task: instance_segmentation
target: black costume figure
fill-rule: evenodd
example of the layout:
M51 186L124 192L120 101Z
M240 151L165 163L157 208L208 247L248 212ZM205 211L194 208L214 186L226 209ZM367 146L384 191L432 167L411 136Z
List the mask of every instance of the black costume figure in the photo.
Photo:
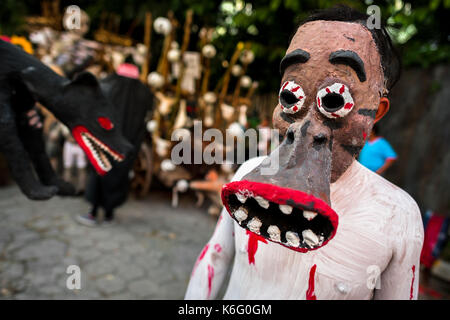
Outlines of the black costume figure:
M85 224L92 225L97 224L97 212L101 206L105 212L104 222L110 222L114 219L113 210L125 202L129 188L129 173L145 136L145 118L148 111L152 111L153 103L153 96L150 90L137 79L130 78L121 76L117 74L113 74L100 81L101 88L105 95L114 106L114 113L125 138L133 145L133 150L129 156L122 162L116 165L107 176L97 176L93 170L89 173L87 185L85 194L86 198L93 206L90 213L86 216L79 216L78 221Z
M0 151L6 159L10 168L11 174L23 193L29 198L35 200L42 200L50 198L57 193L61 195L73 194L74 188L58 177L53 170L45 150L45 146L42 136L42 129L35 109L35 102L40 102L75 134L84 151L89 154L112 153L118 161L122 161L131 148L118 129L114 129L115 120L111 114L112 106L104 96L95 77L87 72L79 73L72 81L58 75L34 57L28 54L14 45L0 40ZM92 156L89 160L96 165L100 160ZM101 174L106 174L110 167L103 169ZM108 121L109 128L105 128L102 123ZM86 144L87 139L92 142ZM28 125L32 123L37 125Z

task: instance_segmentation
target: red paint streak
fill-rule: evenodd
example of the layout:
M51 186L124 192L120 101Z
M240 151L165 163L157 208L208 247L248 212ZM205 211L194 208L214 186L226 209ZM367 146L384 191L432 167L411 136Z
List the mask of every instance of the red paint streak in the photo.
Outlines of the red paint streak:
M341 94L345 91L345 85L342 85L342 86L339 91L340 95Z
M250 235L249 236L248 241L248 256L249 264L255 264L255 255L258 248L258 241L260 241L267 244L267 240L261 236L249 231L250 230L246 230L246 234Z
M297 111L298 109L297 105L296 107L295 105L293 108L293 111Z
M331 93L329 88L326 88L326 92L328 93Z
M209 248L209 244L206 244L204 248L202 250L193 268L193 270L191 274L191 276L193 275L198 265L205 256Z
M331 113L331 115L337 118L340 117L340 116L335 113Z
M310 270L308 288L306 294L306 300L317 300L317 298L315 295L315 284L314 280L316 269L316 265L313 265L311 269Z
M108 131L112 129L114 126L113 124L108 118L104 117L100 117L97 119L101 127Z
M414 299L413 298L414 280L415 282L415 265L413 265L412 268L412 276L413 274L412 279L410 293L410 300Z
M298 99L300 100L304 98L303 96L299 96Z
M216 244L215 243L214 248L217 252L221 252L222 248L220 244Z
M318 103L318 107L321 107L320 98L319 96L317 99Z
M300 86L298 86L296 87L291 89L291 92L294 92L298 91L299 88L300 90Z
M283 85L282 90L284 90L285 89L289 82L287 82Z
M207 298L209 299L211 293L212 287L212 282L214 275L214 269L209 263L208 265L208 293Z
M353 105L352 103L346 103L344 107L344 109L351 109Z

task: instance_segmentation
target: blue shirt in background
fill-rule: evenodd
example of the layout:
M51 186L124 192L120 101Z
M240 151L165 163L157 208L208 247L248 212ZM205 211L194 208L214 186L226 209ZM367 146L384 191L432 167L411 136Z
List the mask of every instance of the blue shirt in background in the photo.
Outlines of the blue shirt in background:
M386 160L392 159L393 160L397 158L397 155L389 143L385 139L380 137L371 142L367 141L361 151L358 159L360 163L372 171L376 171L383 166Z

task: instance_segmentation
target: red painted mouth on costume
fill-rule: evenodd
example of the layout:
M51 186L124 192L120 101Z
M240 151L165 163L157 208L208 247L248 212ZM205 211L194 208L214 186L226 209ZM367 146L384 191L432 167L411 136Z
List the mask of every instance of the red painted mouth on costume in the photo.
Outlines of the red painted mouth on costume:
M72 134L75 139L84 151L92 164L99 175L105 175L108 171L112 169L112 165L110 159L111 158L116 161L120 162L124 160L124 156L116 152L93 135L88 129L83 126L77 126L72 129Z
M305 252L317 249L326 245L335 236L338 225L338 215L325 201L304 192L268 184L243 180L229 183L222 188L222 201L230 215L234 219L244 228L269 240L299 252Z

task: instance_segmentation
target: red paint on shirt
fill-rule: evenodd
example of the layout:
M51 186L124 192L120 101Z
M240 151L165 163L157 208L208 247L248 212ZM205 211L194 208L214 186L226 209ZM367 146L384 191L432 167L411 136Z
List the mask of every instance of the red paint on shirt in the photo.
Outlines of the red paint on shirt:
M314 279L316 270L316 265L313 265L311 269L310 270L308 288L306 294L306 300L317 300L314 290L315 290L315 283Z
M204 257L206 254L209 248L209 244L206 244L202 251L201 252L194 266L191 276L193 275L198 265Z
M342 85L342 86L339 91L340 95L341 94L345 91L345 85Z
M415 279L415 265L413 265L412 268L412 279L410 293L410 300L414 299L413 298L414 283Z
M212 282L214 275L214 269L209 263L208 265L208 293L207 298L209 299L211 293L212 287Z
M267 244L267 240L261 236L247 230L246 229L246 233L249 235L248 242L248 256L249 264L255 264L255 255L258 248L258 241L260 241Z
M214 245L214 249L218 252L221 252L222 248L220 244L219 245L218 243Z

